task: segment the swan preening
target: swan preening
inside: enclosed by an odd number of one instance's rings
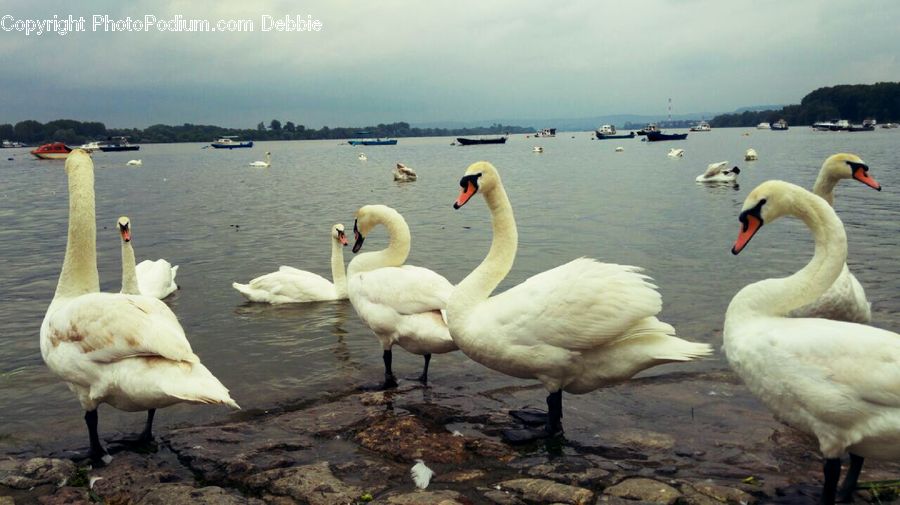
[[[96,232],[93,164],[89,155],[81,149],[76,149],[67,158],[65,168],[68,175],[69,199],[68,237],[64,260],[55,294],[42,323],[40,334],[41,354],[49,369],[67,383],[82,405],[89,434],[91,458],[96,462],[109,462],[109,457],[99,439],[97,409],[102,402],[124,411],[148,411],[147,422],[139,440],[152,439],[152,425],[155,409],[181,402],[200,403],[219,403],[239,408],[223,385],[203,366],[191,347],[174,313],[159,299],[141,295],[100,292],[96,255]]]
[[[249,166],[253,167],[262,168],[267,168],[271,166],[271,153],[266,151],[265,156],[266,161],[255,161],[250,163]]]
[[[367,159],[367,157],[365,153],[361,153],[358,155],[358,159],[361,161],[366,161]]]
[[[393,177],[394,181],[403,182],[411,182],[417,180],[417,175],[414,169],[408,167],[402,163],[398,162],[393,172]]]
[[[422,355],[425,361],[419,380],[426,384],[431,355],[449,352],[458,349],[450,335],[443,313],[453,286],[446,278],[428,269],[404,264],[409,253],[411,240],[408,224],[397,211],[384,205],[366,205],[356,212],[353,253],[358,253],[370,232],[379,225],[384,226],[389,234],[389,246],[381,251],[358,254],[348,265],[348,290],[351,303],[362,320],[376,335],[382,345],[385,374],[383,388],[396,387],[397,383],[392,370],[392,348],[395,344],[412,353]]]
[[[159,299],[164,299],[178,289],[175,282],[178,266],[172,266],[168,261],[161,259],[155,261],[145,260],[135,266],[135,256],[132,244],[132,231],[130,219],[126,216],[118,218],[117,225],[122,243],[122,288],[121,293],[128,294],[141,294]]]
[[[667,155],[669,157],[676,158],[680,158],[684,156],[684,149],[678,148],[671,148]]]
[[[485,366],[514,377],[539,380],[549,392],[547,399],[549,413],[546,426],[542,433],[508,436],[512,441],[562,433],[562,391],[580,394],[627,380],[640,371],[663,363],[693,360],[710,354],[712,350],[708,344],[689,342],[676,337],[673,327],[655,318],[662,308],[661,296],[638,267],[603,263],[587,258],[581,258],[536,275],[496,296],[489,296],[511,269],[517,248],[517,231],[511,205],[495,167],[486,161],[470,165],[460,183],[462,191],[453,208],[461,208],[478,191],[484,196],[492,217],[493,239],[487,258],[453,290],[447,305],[447,318],[453,340],[464,354]]]
[[[745,161],[754,161],[758,160],[758,155],[755,149],[751,148],[750,148],[746,150],[745,155],[744,157]]]
[[[791,311],[791,317],[816,317],[867,324],[871,321],[871,305],[868,301],[862,286],[845,264],[839,276],[827,291],[811,303]],[[881,186],[868,174],[869,168],[856,154],[838,153],[827,158],[821,168],[813,188],[813,193],[821,197],[832,206],[834,201],[834,188],[842,179],[854,179],[880,192]]]
[[[834,503],[841,466],[840,457],[849,451],[852,465],[839,494],[848,496],[854,489],[864,458],[897,460],[900,455],[900,334],[861,324],[814,318],[787,318],[789,312],[814,301],[833,285],[845,267],[847,240],[843,225],[826,200],[798,186],[780,181],[767,181],[752,191],[745,200],[740,216],[741,229],[731,252],[739,254],[759,230],[782,216],[793,216],[803,220],[814,236],[815,252],[808,264],[789,277],[766,279],[746,286],[735,295],[726,311],[723,348],[731,366],[749,388],[781,421],[815,436],[825,460],[822,503]],[[868,185],[866,171],[859,166],[860,176]]]
[[[736,166],[729,170],[724,168],[728,165],[728,161],[723,161],[709,164],[705,172],[695,178],[695,182],[731,182],[735,181],[737,176],[740,172],[740,169]]]
[[[232,283],[232,286],[251,302],[257,302],[275,304],[312,302],[347,299],[347,283],[343,259],[343,247],[348,245],[343,224],[337,223],[330,229],[332,282],[317,274],[287,266],[281,266],[278,271],[255,278],[247,284]]]

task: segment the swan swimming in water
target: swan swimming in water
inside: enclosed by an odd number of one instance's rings
[[[678,148],[671,148],[667,155],[669,157],[676,158],[680,158],[684,156],[684,149]]]
[[[287,266],[281,266],[279,270],[253,279],[247,284],[232,283],[232,286],[251,302],[257,302],[275,304],[312,302],[347,299],[347,283],[343,259],[343,247],[348,245],[343,224],[337,223],[331,229],[331,258],[332,282],[317,274]]]
[[[96,255],[96,231],[93,164],[89,155],[80,149],[74,149],[67,158],[65,167],[69,184],[69,220],[66,252],[56,291],[41,325],[40,336],[41,354],[49,369],[64,381],[77,396],[84,410],[90,443],[90,457],[96,463],[107,463],[111,459],[101,443],[98,432],[98,406],[104,402],[124,411],[148,411],[147,423],[138,440],[152,440],[152,422],[156,410],[179,402],[221,404],[239,408],[223,385],[202,364],[193,352],[174,313],[160,300],[147,296],[100,292]]]
[[[750,148],[746,150],[745,155],[745,161],[754,161],[758,160],[758,155],[754,148]]]
[[[118,219],[117,224],[121,239],[123,273],[122,274],[122,288],[121,293],[130,294],[141,294],[163,300],[179,288],[174,281],[177,274],[178,266],[172,266],[168,261],[161,259],[155,261],[145,260],[135,266],[135,256],[132,244],[132,230],[130,220],[127,216],[123,216]]]
[[[840,275],[828,290],[813,302],[790,312],[790,317],[815,317],[867,324],[871,322],[871,305],[868,301],[863,287],[845,264]],[[821,168],[813,188],[813,193],[821,197],[832,206],[834,201],[834,188],[842,179],[854,179],[876,190],[881,191],[881,185],[869,175],[869,168],[856,154],[838,153],[827,158]]]
[[[789,277],[765,279],[744,287],[731,300],[725,316],[723,347],[730,365],[754,395],[758,397],[780,421],[816,437],[825,460],[822,504],[833,504],[837,495],[848,498],[855,487],[864,458],[896,461],[900,454],[900,334],[861,324],[816,318],[788,318],[788,313],[815,300],[834,284],[844,268],[847,254],[846,232],[839,218],[825,200],[798,186],[781,181],[767,181],[757,187],[746,198],[739,217],[741,228],[732,250],[733,254],[739,254],[761,228],[784,216],[793,216],[802,220],[811,231],[815,242],[815,252],[808,264]],[[841,455],[851,453],[851,466],[841,490],[837,490],[841,467]]]
[[[696,182],[706,183],[719,182],[734,182],[737,176],[740,172],[740,169],[736,166],[729,170],[724,169],[728,165],[728,161],[723,161],[709,164],[705,172],[695,178]]]
[[[509,432],[506,439],[518,442],[562,433],[562,392],[584,394],[601,387],[623,382],[642,370],[664,363],[695,360],[713,352],[709,344],[689,342],[674,336],[674,328],[656,318],[662,307],[661,296],[638,267],[604,263],[589,258],[581,258],[533,276],[522,283],[494,296],[489,296],[511,269],[517,250],[517,230],[512,208],[496,168],[488,162],[478,162],[469,166],[460,182],[462,191],[453,208],[461,208],[477,193],[482,193],[491,213],[493,240],[486,259],[453,290],[447,306],[447,317],[452,337],[461,351],[476,362],[510,376],[541,381],[548,392],[547,401],[549,412],[545,429],[539,433]]]
[[[402,163],[397,163],[395,168],[392,173],[394,181],[403,182],[411,182],[417,180],[417,175],[414,169],[408,167]]]
[[[266,151],[265,156],[266,161],[254,161],[249,164],[250,167],[262,168],[266,168],[270,167],[271,163],[271,153]]]
[[[358,253],[370,232],[379,225],[383,225],[389,233],[389,246],[381,251],[358,254],[350,263],[348,270],[348,288],[350,301],[363,322],[373,330],[382,345],[385,372],[384,389],[396,387],[397,383],[392,370],[392,345],[397,344],[407,351],[424,357],[424,369],[418,380],[426,385],[431,355],[455,351],[457,347],[451,337],[443,314],[453,286],[446,278],[428,269],[404,264],[410,249],[410,233],[407,223],[397,211],[384,205],[366,205],[357,211],[354,226],[355,241],[352,252]]]
[[[128,166],[141,166],[142,164],[142,160],[138,159],[136,160],[132,159],[134,160],[130,160],[125,164]]]

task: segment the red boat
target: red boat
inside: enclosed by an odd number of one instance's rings
[[[31,154],[40,159],[66,159],[72,150],[71,148],[60,142],[45,144],[31,151]]]

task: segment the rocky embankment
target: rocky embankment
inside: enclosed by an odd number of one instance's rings
[[[564,400],[566,438],[514,447],[501,442],[501,431],[518,426],[508,410],[541,403],[544,391],[533,387],[511,387],[500,389],[452,388],[440,383],[427,388],[407,383],[391,393],[352,392],[300,408],[286,409],[214,425],[160,430],[155,447],[141,451],[122,449],[108,439],[114,459],[107,467],[92,469],[72,456],[85,448],[61,447],[50,451],[25,448],[0,460],[0,505],[31,503],[56,504],[95,503],[120,504],[382,504],[405,505],[494,504],[498,505],[567,504],[571,505],[660,503],[694,505],[757,503],[805,504],[817,503],[822,463],[811,441],[775,422],[727,371],[698,374],[675,374],[636,380],[620,387]],[[877,482],[900,477],[900,465],[867,462],[856,502],[899,503],[897,489]],[[409,473],[418,458],[435,472],[426,490],[417,489]]]

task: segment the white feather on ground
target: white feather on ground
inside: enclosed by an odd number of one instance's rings
[[[419,489],[423,489],[427,488],[434,473],[431,469],[427,467],[422,459],[416,459],[417,463],[412,467],[410,473],[416,485]]]

